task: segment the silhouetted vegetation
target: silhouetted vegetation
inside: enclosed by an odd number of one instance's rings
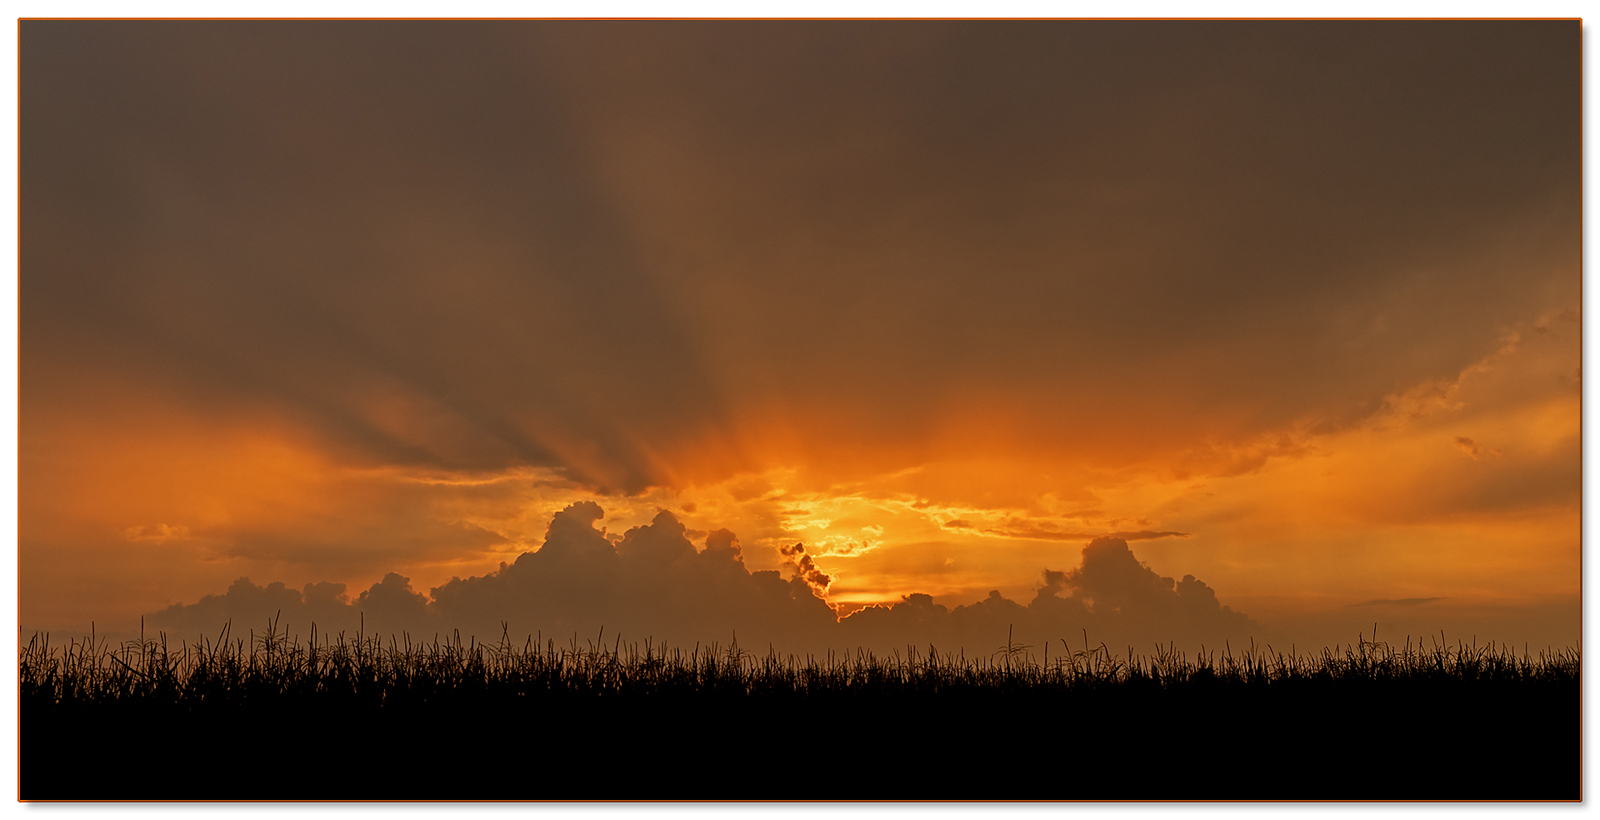
[[[1368,641],[1308,655],[1229,647],[1192,657],[1168,648],[1143,656],[1095,647],[1003,645],[983,658],[912,647],[887,656],[862,651],[803,657],[753,653],[736,645],[668,648],[614,638],[480,642],[454,635],[418,642],[408,636],[298,639],[272,625],[263,631],[171,646],[164,636],[114,645],[92,639],[56,646],[37,635],[21,653],[21,796],[25,799],[431,798],[596,799],[649,798],[1127,799],[1264,798],[1576,799],[1579,795],[1579,656],[1575,650],[1520,654],[1503,647]]]

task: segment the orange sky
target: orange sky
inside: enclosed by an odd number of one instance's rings
[[[553,515],[577,500],[599,500],[613,535],[672,511],[697,545],[718,528],[735,532],[750,571],[785,568],[777,547],[800,542],[832,581],[826,600],[848,609],[921,591],[954,608],[998,591],[1026,603],[1048,570],[1072,570],[1089,539],[1116,533],[1160,576],[1195,575],[1272,635],[1311,644],[1352,639],[1354,628],[1457,632],[1536,643],[1576,641],[1581,508],[1578,23],[199,24],[23,23],[19,590],[23,631],[115,624],[226,589],[233,580],[346,583],[352,595],[397,571],[419,591],[489,572],[542,544]]]

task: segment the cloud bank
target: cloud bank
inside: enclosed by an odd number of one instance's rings
[[[393,572],[352,599],[343,584],[314,583],[297,590],[276,582],[261,587],[242,577],[220,595],[209,595],[192,604],[178,604],[146,617],[147,627],[180,636],[214,635],[229,621],[236,636],[274,620],[298,634],[353,634],[405,635],[425,641],[440,633],[493,641],[506,632],[520,640],[533,633],[560,641],[619,640],[685,646],[716,643],[793,652],[859,647],[887,650],[913,645],[983,654],[1013,636],[1042,655],[1048,643],[1058,652],[1085,639],[1123,649],[1175,642],[1187,648],[1249,638],[1256,624],[1219,602],[1212,588],[1191,576],[1163,578],[1138,561],[1123,538],[1097,538],[1083,549],[1081,567],[1066,571],[1045,570],[1035,597],[1025,605],[992,591],[986,599],[952,609],[934,603],[932,596],[916,592],[891,605],[865,607],[841,619],[823,597],[830,579],[816,567],[802,543],[783,549],[788,571],[746,569],[737,535],[723,528],[710,533],[697,546],[673,512],[661,511],[652,522],[616,536],[595,525],[605,517],[600,505],[584,500],[570,505],[553,517],[542,546],[486,575],[453,579],[425,595],[412,588],[409,579]]]
[[[1499,329],[1576,298],[1581,198],[1580,35],[1575,21],[1390,23],[1033,21],[598,23],[575,21],[351,23],[28,21],[21,28],[23,420],[36,429],[65,416],[103,424],[141,390],[206,418],[264,412],[292,422],[353,461],[448,469],[548,466],[598,489],[627,491],[731,475],[804,454],[846,475],[899,469],[936,434],[1017,458],[1041,454],[1114,467],[1221,446],[1192,469],[1222,475],[1257,463],[1230,450],[1308,419],[1332,424],[1364,416],[1397,387],[1451,375],[1496,346]]]

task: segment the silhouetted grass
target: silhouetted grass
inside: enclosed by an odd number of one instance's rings
[[[983,658],[912,647],[886,656],[863,651],[800,657],[712,645],[686,648],[572,638],[484,643],[454,635],[418,642],[408,636],[298,639],[270,625],[263,631],[171,646],[164,636],[114,646],[91,639],[54,647],[37,635],[21,653],[23,799],[173,798],[891,798],[1069,799],[1248,798],[1576,799],[1579,787],[1579,656],[1575,650],[1520,654],[1503,647],[1366,641],[1305,656],[1255,647],[1189,656],[1167,648],[1143,656],[1059,642],[1059,652],[1007,643]],[[110,752],[104,770],[84,769],[84,754]]]

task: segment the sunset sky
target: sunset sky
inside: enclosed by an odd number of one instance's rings
[[[951,609],[998,593],[1024,604],[1099,537],[1119,539],[1158,576],[1195,576],[1266,635],[1310,645],[1353,640],[1358,628],[1571,645],[1578,637],[1581,482],[1581,50],[1579,22],[56,22],[21,23],[19,589],[22,631],[137,630],[139,617],[252,583],[344,584],[351,599],[396,572],[418,592],[492,575],[543,544],[557,512],[593,500],[609,537],[672,515],[698,549],[722,529],[736,534],[747,570],[795,572],[797,542],[828,580],[811,585],[840,614],[921,592]]]

